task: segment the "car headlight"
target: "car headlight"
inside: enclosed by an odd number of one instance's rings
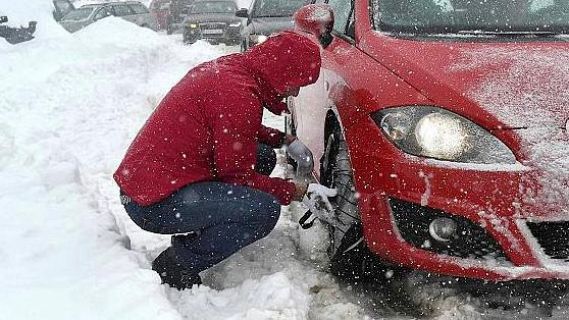
[[[229,27],[240,27],[242,23],[240,22],[242,21],[239,21],[231,23],[230,22]]]
[[[441,108],[426,106],[409,106],[386,109],[373,113],[372,117],[390,141],[403,151],[409,154],[442,160],[466,163],[497,164],[516,164],[516,159],[513,153],[504,143],[487,131],[473,122],[459,115]]]
[[[253,43],[258,44],[262,43],[267,40],[268,37],[264,35],[250,35],[250,41]]]
[[[194,29],[198,27],[198,25],[194,23],[190,23],[189,25],[188,23],[189,28],[190,28]]]

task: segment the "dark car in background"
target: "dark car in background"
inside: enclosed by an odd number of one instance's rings
[[[141,3],[137,1],[130,1],[126,2],[113,2],[89,5],[85,5],[66,14],[59,22],[68,32],[75,32],[97,21],[110,16],[120,17],[121,18],[134,23],[140,26],[149,28],[153,30],[157,29],[156,21],[147,8]]]
[[[170,0],[154,0],[149,4],[149,9],[152,15],[155,19],[157,23],[157,30],[162,30],[167,29],[170,12]]]
[[[243,28],[241,49],[244,51],[253,46],[264,41],[272,34],[288,29],[292,29],[294,25],[292,17],[295,11],[304,5],[312,2],[308,0],[255,0],[252,4],[250,10],[244,9],[240,9],[236,14],[238,17],[247,18],[246,26]]]
[[[185,19],[189,12],[194,0],[170,0],[169,3],[169,13],[167,17],[167,33],[170,34],[179,32],[183,31],[183,23]]]
[[[238,45],[241,41],[242,20],[235,16],[237,9],[235,2],[223,0],[201,0],[195,2],[191,7],[190,11],[185,20],[184,25],[183,39],[185,43],[193,43],[201,39],[206,40],[213,44],[224,43],[228,45]]]

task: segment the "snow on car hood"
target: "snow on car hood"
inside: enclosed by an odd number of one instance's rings
[[[483,42],[479,40],[471,41],[467,38],[452,39],[452,41],[403,39],[382,36],[382,41],[372,44],[371,52],[376,58],[436,103],[455,110],[462,109],[467,113],[475,113],[486,112],[498,121],[490,126],[515,128],[548,126],[563,127],[569,115],[569,43],[564,41],[552,42]],[[448,101],[454,101],[455,105],[448,105]]]
[[[529,41],[515,43],[500,41],[489,42],[478,39],[427,40],[401,39],[390,37],[377,37],[383,41],[364,43],[375,58],[416,88],[436,105],[440,105],[480,122],[488,129],[513,128],[520,139],[520,146],[524,164],[535,169],[537,177],[531,177],[520,185],[521,203],[549,208],[548,216],[557,215],[569,217],[569,133],[566,128],[569,117],[569,43],[562,41],[539,42]]]

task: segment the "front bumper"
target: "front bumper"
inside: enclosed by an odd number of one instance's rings
[[[497,281],[532,279],[569,279],[569,236],[563,237],[565,226],[569,229],[567,208],[524,202],[524,195],[535,186],[539,172],[534,169],[520,164],[501,166],[475,165],[464,165],[425,159],[404,154],[388,141],[373,122],[363,120],[345,130],[350,152],[356,185],[359,195],[359,203],[366,240],[370,249],[384,260],[407,267],[446,275]],[[476,232],[467,232],[461,235],[466,245],[444,250],[424,243],[437,241],[429,237],[424,222],[419,221],[422,209],[467,221],[478,228]],[[403,233],[397,221],[402,212],[407,220],[413,220],[418,237],[425,237],[425,241],[414,239]],[[551,219],[557,222],[547,224]],[[548,235],[555,232],[555,238]],[[403,204],[408,204],[406,208],[401,208]]]
[[[235,45],[241,43],[241,38],[240,27],[232,27],[225,24],[221,24],[218,26],[212,26],[205,24],[200,24],[196,27],[192,28],[187,25],[184,28],[184,34],[183,38],[185,43],[193,43],[199,40],[204,40],[216,43],[222,43],[231,44]]]

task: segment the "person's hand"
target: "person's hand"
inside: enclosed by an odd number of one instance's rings
[[[283,140],[283,145],[289,146],[287,145],[289,145],[298,138],[295,138],[297,137],[290,134],[286,134]]]
[[[288,155],[297,163],[297,178],[301,179],[309,177],[311,174],[314,166],[314,162],[312,153],[300,140],[296,139],[289,144],[286,150]]]
[[[293,201],[302,201],[307,191],[308,185],[306,182],[300,181],[296,181],[292,182],[295,184],[295,192],[293,197]]]

